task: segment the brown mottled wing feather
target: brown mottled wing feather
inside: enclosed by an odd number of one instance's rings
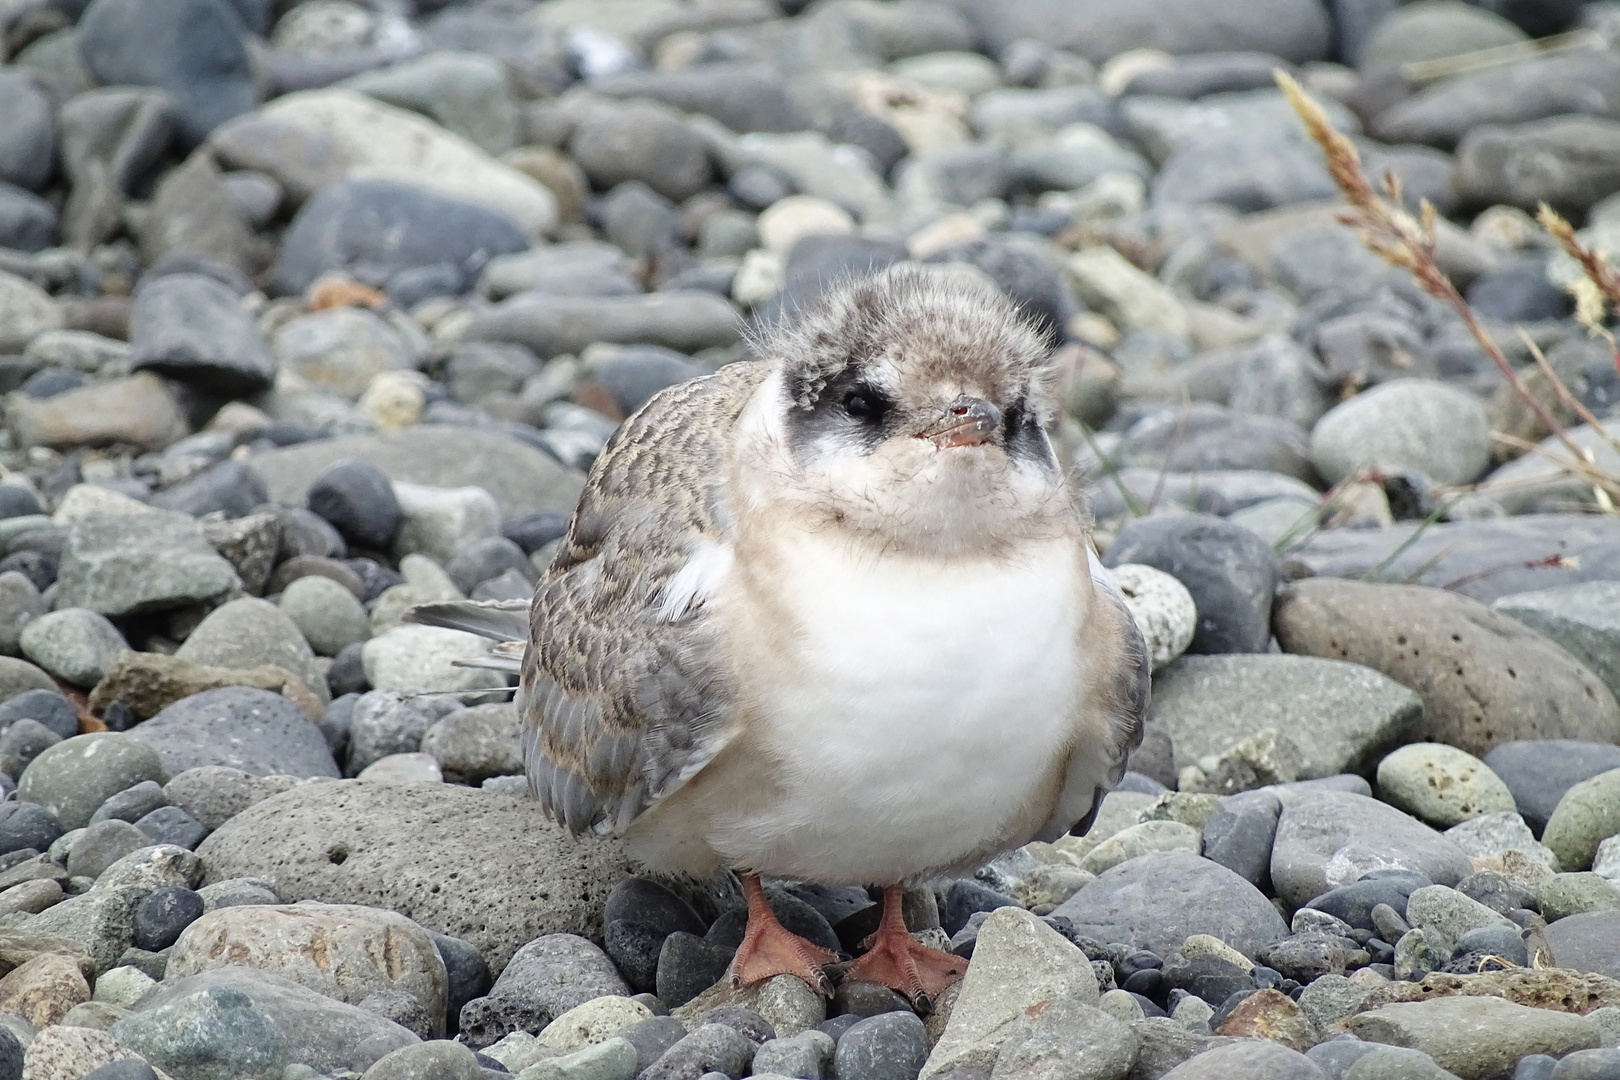
[[[701,539],[724,544],[731,532],[721,484],[725,438],[765,372],[762,364],[743,363],[660,392],[622,425],[595,464],[561,549],[537,590],[530,612],[530,644],[522,668],[518,707],[525,724],[524,749],[530,784],[549,815],[573,830],[619,831],[707,763],[725,742],[733,687],[716,659],[714,633],[701,608],[670,622],[656,611],[661,594]]]

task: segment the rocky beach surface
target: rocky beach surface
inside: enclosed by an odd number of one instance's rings
[[[1612,348],[1575,318],[1576,266],[1531,219],[1548,202],[1597,250],[1620,254],[1620,3],[1571,0],[469,0],[0,0],[0,1080],[739,1080],[1599,1080],[1620,1077],[1620,475],[1620,376]],[[845,982],[829,1002],[788,976],[739,992],[721,978],[743,934],[738,886],[640,877],[614,841],[573,840],[529,801],[505,677],[455,664],[484,650],[471,635],[404,622],[426,600],[526,598],[552,557],[591,464],[619,423],[661,388],[748,358],[747,329],[812,300],[831,280],[905,260],[994,281],[1052,335],[1058,376],[1053,442],[1091,501],[1102,559],[1115,570],[1154,653],[1154,708],[1144,743],[1087,834],[1014,850],[968,876],[910,888],[909,926],[972,963],[926,1017],[884,987]],[[1454,311],[1368,251],[1346,225],[1326,162],[1273,81],[1279,68],[1297,78],[1378,176],[1437,209],[1435,257],[1542,408],[1530,408]],[[778,881],[769,894],[786,926],[849,958],[877,925],[875,893]],[[1590,454],[1584,474],[1557,464],[1571,444]]]

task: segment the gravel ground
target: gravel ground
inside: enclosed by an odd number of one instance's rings
[[[1336,187],[1271,76],[1290,70],[1356,144],[1367,168],[1440,211],[1438,259],[1516,366],[1536,347],[1599,422],[1620,433],[1620,369],[1573,317],[1571,266],[1529,218],[1545,200],[1600,250],[1620,250],[1620,3],[1343,0],[371,0],[0,0],[0,1063],[0,1080],[436,1080],[520,1075],[526,1080],[1158,1080],[1572,1080],[1620,1074],[1620,519],[1524,444],[1559,445],[1451,312],[1365,251],[1335,216]],[[1156,703],[1145,743],[1088,834],[1011,851],[968,877],[913,886],[911,928],[971,960],[968,976],[922,1017],[886,988],[847,982],[826,1002],[790,976],[736,992],[721,977],[742,936],[738,886],[638,877],[614,842],[573,842],[525,799],[516,717],[499,674],[453,666],[483,647],[468,635],[401,622],[420,601],[526,597],[554,551],[590,465],[619,422],[661,388],[748,357],[745,328],[812,299],[836,276],[909,259],[991,279],[1053,336],[1063,409],[1053,440],[1089,488],[1103,559],[1117,571],[1154,654]],[[877,925],[872,894],[779,881],[769,894],[787,926],[848,956]],[[1573,46],[1483,67],[1421,64],[1578,29]],[[1528,383],[1603,469],[1620,460],[1535,374]]]

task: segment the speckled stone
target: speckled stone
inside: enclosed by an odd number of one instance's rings
[[[1506,785],[1479,759],[1454,747],[1436,743],[1412,743],[1385,756],[1376,770],[1380,798],[1436,827],[1444,828],[1490,813],[1515,811],[1514,798]]]

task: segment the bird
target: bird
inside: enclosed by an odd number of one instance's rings
[[[595,461],[562,543],[530,602],[447,601],[417,606],[409,618],[495,638],[488,663],[519,674],[515,697],[530,788],[548,815],[576,834],[613,835],[649,871],[699,877],[735,870],[747,904],[747,928],[728,973],[739,988],[789,973],[830,997],[832,953],[788,931],[772,913],[761,877],[882,889],[880,925],[844,978],[885,984],[925,1011],[967,968],[962,957],[922,945],[907,929],[901,904],[906,884],[968,873],[1006,850],[1086,829],[1141,740],[1150,687],[1148,650],[1122,595],[1093,550],[1084,503],[1058,463],[1047,430],[1054,412],[1050,343],[1012,301],[982,277],[905,263],[838,283],[776,323],[749,331],[752,357],[660,391],[621,425]]]

